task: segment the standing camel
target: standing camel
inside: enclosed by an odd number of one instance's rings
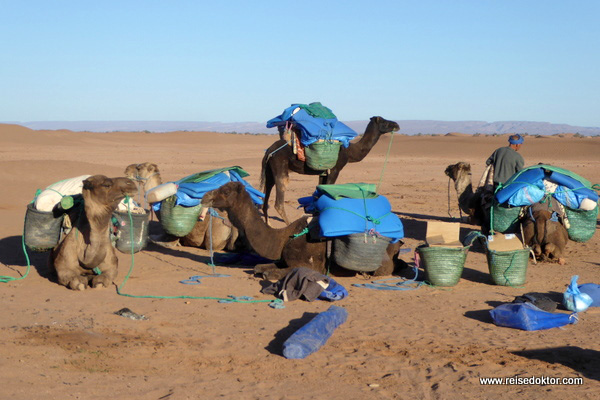
[[[206,207],[215,207],[227,210],[231,223],[244,234],[251,248],[261,257],[280,261],[274,264],[259,265],[255,269],[255,273],[261,273],[266,280],[276,281],[282,278],[295,267],[307,267],[323,274],[326,274],[327,245],[326,241],[314,240],[307,234],[300,234],[309,226],[310,216],[304,216],[283,228],[277,229],[270,227],[264,222],[246,190],[240,182],[230,182],[217,189],[210,191],[203,196],[202,205]],[[386,251],[381,260],[381,266],[373,272],[374,276],[391,275],[394,270],[398,252],[402,242],[397,242],[388,245]]]
[[[225,249],[231,251],[236,250],[239,245],[237,242],[238,236],[238,230],[232,226],[227,217],[227,213],[223,210],[219,210],[220,217],[212,217],[197,221],[192,231],[185,236],[180,238],[168,235],[160,240],[163,243],[169,243],[169,245],[176,245],[180,242],[183,246],[197,247],[207,249],[211,249],[211,244],[213,250],[218,251]],[[162,182],[159,169],[155,163],[145,162],[140,164],[132,164],[126,167],[125,172],[126,176],[139,182],[142,190],[146,192],[161,184]],[[212,221],[211,229],[212,237],[209,233],[209,224]],[[160,216],[158,213],[157,217],[160,221]]]
[[[486,186],[480,186],[474,193],[471,179],[472,175],[470,163],[460,162],[448,166],[445,170],[445,174],[454,181],[455,188],[457,193],[459,206],[460,210],[466,214],[469,219],[469,223],[482,226],[485,230],[489,223],[489,207],[485,206],[491,204],[492,193],[485,190]]]
[[[360,140],[340,149],[336,165],[326,172],[314,170],[308,167],[304,161],[298,160],[291,147],[287,145],[285,140],[281,139],[272,144],[266,151],[262,161],[261,186],[265,194],[263,209],[264,219],[269,225],[268,212],[268,204],[271,191],[274,185],[276,188],[275,208],[286,224],[290,223],[284,208],[285,191],[289,180],[289,170],[304,175],[319,175],[319,184],[334,184],[340,172],[347,163],[354,163],[362,161],[378,141],[381,135],[400,130],[399,126],[396,122],[387,120],[378,116],[373,116]]]
[[[108,287],[113,281],[117,273],[118,259],[109,237],[109,232],[112,214],[116,209],[120,201],[127,196],[134,196],[137,192],[137,188],[134,182],[127,178],[109,178],[103,175],[96,175],[88,178],[83,181],[82,195],[84,202],[83,206],[73,208],[69,210],[69,217],[72,224],[72,229],[56,247],[50,253],[49,262],[50,268],[56,271],[59,284],[74,290],[84,290],[90,285],[94,287]]]

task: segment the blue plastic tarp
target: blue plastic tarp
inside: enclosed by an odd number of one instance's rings
[[[324,237],[334,237],[366,232],[381,235],[392,239],[392,243],[396,242],[404,237],[403,223],[391,210],[391,205],[386,197],[381,195],[373,198],[362,199],[344,198],[336,200],[327,195],[316,191],[313,196],[301,198],[297,201],[305,208],[306,212],[317,214],[320,227],[320,234]]]
[[[179,184],[176,195],[176,205],[180,205],[186,207],[191,207],[199,205],[203,196],[209,191],[214,190],[231,181],[242,183],[250,196],[254,203],[259,205],[263,204],[264,194],[253,187],[239,175],[236,171],[232,169],[212,176],[201,182],[188,182]],[[153,207],[155,211],[160,210],[161,203],[155,203]]]
[[[540,330],[554,328],[576,323],[577,321],[576,313],[571,314],[561,313],[551,313],[542,310],[530,303],[513,303],[503,304],[490,311],[494,323],[499,326],[514,328],[529,331]]]
[[[350,141],[358,135],[355,131],[335,118],[319,118],[311,116],[306,110],[300,108],[298,104],[292,104],[290,107],[286,108],[282,114],[269,120],[266,126],[270,128],[286,124],[286,122],[292,122],[301,131],[300,141],[305,147],[319,140],[336,140],[341,142],[343,147],[348,147]]]

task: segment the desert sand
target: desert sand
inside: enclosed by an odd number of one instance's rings
[[[461,281],[452,288],[423,287],[405,291],[380,291],[351,286],[370,281],[358,276],[335,277],[349,292],[349,297],[334,303],[348,310],[348,319],[319,351],[299,361],[282,357],[282,344],[293,332],[333,303],[298,301],[286,303],[284,309],[273,309],[265,303],[220,303],[216,300],[137,298],[118,295],[115,288],[132,272],[122,292],[131,295],[160,296],[251,296],[258,301],[275,299],[260,293],[261,281],[249,266],[217,264],[215,271],[230,278],[205,278],[200,285],[184,285],[179,282],[194,275],[211,274],[209,251],[181,246],[169,249],[152,244],[132,257],[119,252],[119,272],[115,287],[75,292],[57,284],[47,267],[47,253],[28,252],[32,268],[25,279],[0,284],[2,307],[0,323],[2,398],[7,399],[281,399],[398,399],[565,398],[594,399],[600,391],[600,312],[594,308],[580,314],[579,323],[556,329],[530,332],[494,326],[488,310],[527,292],[542,292],[559,301],[572,275],[580,275],[579,283],[600,282],[600,233],[586,243],[568,243],[565,265],[530,262],[525,287],[496,286],[491,282],[483,249],[475,246],[469,251]],[[36,191],[62,179],[87,174],[122,176],[126,165],[148,161],[158,164],[164,181],[176,180],[190,174],[219,167],[238,165],[249,171],[248,182],[259,189],[260,163],[265,150],[276,137],[201,132],[143,133],[98,133],[59,131],[34,131],[15,125],[0,125],[0,275],[21,277],[28,269],[21,242],[25,210]],[[456,193],[443,172],[447,165],[462,161],[471,162],[475,185],[484,169],[484,160],[498,147],[506,144],[507,136],[471,136],[467,135],[409,136],[387,134],[361,163],[347,165],[337,182],[381,182],[379,192],[387,197],[406,228],[402,258],[412,266],[415,248],[424,242],[427,221],[459,221]],[[521,152],[528,166],[542,162],[568,169],[600,184],[600,138],[570,137],[527,137]],[[583,385],[480,385],[480,377],[583,377]],[[318,177],[291,174],[285,200],[289,217],[300,217],[296,199],[313,193]],[[125,306],[149,319],[133,320],[113,314]],[[478,227],[462,223],[461,237]],[[150,226],[153,233],[161,231],[157,221]],[[391,140],[390,158],[384,163]],[[274,217],[276,227],[283,223]]]

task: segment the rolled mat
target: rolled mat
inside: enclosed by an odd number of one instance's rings
[[[331,336],[336,328],[346,321],[348,314],[344,308],[338,306],[332,305],[328,310],[320,313],[290,336],[283,344],[283,355],[288,359],[302,359],[315,352],[323,346]]]

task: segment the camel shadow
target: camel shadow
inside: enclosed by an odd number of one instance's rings
[[[26,267],[29,263],[38,273],[42,277],[51,280],[56,280],[55,273],[49,269],[48,262],[49,252],[35,252],[24,246],[21,236],[13,236],[0,239],[0,262],[15,272],[15,277],[21,276],[26,272],[19,267]],[[23,252],[25,248],[26,253]]]
[[[192,261],[207,264],[211,262],[211,257],[192,253],[184,250],[182,250],[186,248],[183,246],[175,248],[159,245],[150,241],[149,241],[144,251],[147,254],[153,253],[157,253],[161,254],[179,258],[186,258]],[[220,253],[214,252],[213,258],[216,259]]]
[[[294,333],[303,326],[309,322],[319,314],[315,313],[310,313],[306,312],[299,318],[291,320],[287,326],[275,333],[274,338],[265,348],[268,351],[273,354],[283,356],[283,345],[286,340]]]
[[[600,381],[600,351],[590,349],[586,349],[576,346],[562,346],[558,347],[531,350],[513,351],[512,354],[533,360],[537,360],[552,364],[559,363],[580,373],[586,378]]]

